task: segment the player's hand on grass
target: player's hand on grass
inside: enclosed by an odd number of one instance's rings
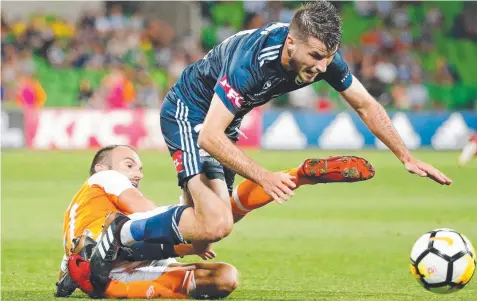
[[[280,204],[284,202],[289,200],[294,194],[293,190],[296,186],[293,181],[294,177],[288,174],[280,172],[276,173],[267,173],[261,180],[260,184],[263,188],[265,192],[273,198],[276,202]]]
[[[216,257],[216,253],[212,250],[212,244],[208,243],[200,242],[192,242],[193,249],[194,251],[193,252],[204,260],[213,259]]]
[[[442,185],[450,185],[452,182],[452,180],[448,178],[445,174],[440,171],[432,166],[424,162],[411,158],[410,160],[404,163],[405,168],[411,173],[416,174],[422,177],[427,177]]]
[[[210,250],[212,249],[208,250],[202,253],[198,254],[198,256],[202,258],[204,260],[214,259],[216,257],[216,253],[212,250]]]

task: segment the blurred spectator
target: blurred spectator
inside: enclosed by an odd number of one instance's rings
[[[436,84],[445,86],[452,85],[454,81],[449,67],[446,60],[442,57],[440,57],[436,62],[436,72],[433,79]]]
[[[137,86],[136,84],[137,90],[137,104],[136,102],[137,107],[151,108],[155,108],[155,109],[159,108],[162,102],[161,100],[163,96],[154,82],[152,77],[144,70],[138,71]]]
[[[255,13],[249,13],[245,16],[244,25],[244,30],[247,30],[259,28],[264,26],[265,24],[265,22],[264,18],[260,15]]]
[[[442,26],[444,19],[442,14],[440,10],[437,6],[432,6],[427,12],[426,17],[426,21],[427,25],[428,25],[435,28],[439,28]]]
[[[111,71],[106,77],[103,81],[103,87],[106,93],[105,97],[106,101],[106,108],[110,109],[127,108],[131,106],[135,99],[135,89],[130,79],[127,77],[125,72],[122,67],[118,66],[114,66]]]
[[[393,101],[393,106],[398,109],[405,110],[409,110],[411,107],[411,100],[408,95],[406,87],[401,83],[397,83],[392,87],[391,92],[392,97]]]
[[[43,106],[46,100],[46,93],[39,82],[34,78],[30,76],[22,74],[17,80],[16,86],[16,101],[19,107],[24,108],[39,108]]]
[[[104,68],[106,64],[106,59],[104,47],[100,44],[95,42],[92,46],[92,53],[88,61],[87,62],[87,68],[89,69],[96,70],[100,70]]]
[[[244,8],[247,14],[252,15],[259,15],[263,13],[267,8],[267,1],[259,0],[255,0],[257,1],[244,1]]]
[[[97,108],[130,107],[159,107],[166,88],[175,82],[187,65],[201,59],[209,49],[202,49],[201,45],[214,45],[221,42],[238,31],[234,22],[214,24],[214,6],[222,5],[221,1],[204,1],[200,3],[204,25],[212,27],[207,34],[211,42],[203,43],[195,37],[184,34],[177,36],[173,27],[166,22],[157,18],[147,18],[137,10],[137,3],[116,1],[107,3],[103,9],[83,11],[76,25],[57,16],[34,15],[24,20],[7,20],[8,14],[2,14],[1,23],[2,46],[1,51],[2,74],[1,83],[2,99],[17,100],[19,83],[24,87],[21,104],[41,103],[41,88],[30,88],[37,86],[36,73],[44,74],[54,68],[63,69],[66,75],[72,67],[78,72],[90,73],[95,85],[99,82],[99,78],[106,74],[99,88],[93,91],[91,81],[83,80],[77,82],[77,98],[80,103]],[[463,11],[457,15],[449,33],[443,32],[442,28],[450,25],[440,4],[425,5],[415,2],[386,1],[356,1],[352,3],[336,3],[341,7],[354,7],[357,15],[368,18],[363,23],[374,24],[364,31],[355,45],[348,45],[344,42],[341,49],[351,71],[383,105],[393,105],[402,109],[422,109],[428,106],[429,100],[426,84],[449,86],[462,80],[452,56],[449,62],[435,53],[442,50],[442,41],[449,38],[446,34],[463,39],[477,39],[477,4],[465,1]],[[289,22],[300,1],[244,1],[243,6],[243,29],[259,28],[269,22]],[[326,110],[333,109],[337,96],[322,87],[315,93],[315,87],[310,86],[290,96],[289,102],[292,106]],[[420,27],[416,30],[415,20],[420,20]],[[465,49],[464,54],[472,52]]]
[[[268,3],[268,7],[266,13],[266,22],[286,22],[284,23],[290,22],[293,16],[295,8],[289,7],[290,6],[297,6],[293,2],[271,1],[269,2]]]
[[[464,2],[464,8],[461,13],[456,16],[452,30],[452,35],[456,38],[467,38],[477,42],[477,22],[475,22],[475,17],[477,13],[477,5],[473,2]]]
[[[66,66],[66,55],[63,46],[62,46],[60,41],[55,41],[49,48],[47,52],[47,56],[49,63],[53,66],[57,68],[61,68]]]
[[[374,2],[376,6],[376,10],[379,17],[383,19],[384,19],[388,18],[391,14],[393,10],[393,1],[385,0],[380,0],[382,1],[378,1]]]
[[[402,3],[398,3],[400,4],[397,4],[393,11],[392,16],[391,15],[393,25],[398,28],[402,28],[406,27],[409,23],[409,16],[407,10],[407,5]]]
[[[17,67],[19,72],[25,74],[29,75],[33,75],[35,72],[35,64],[32,57],[32,51],[27,48],[25,48],[19,51],[21,52],[18,54],[18,58]]]
[[[362,47],[364,47],[363,51],[373,53],[379,50],[382,40],[381,33],[381,29],[382,31],[383,27],[382,23],[378,23],[378,25],[374,28],[370,30],[365,32],[362,34],[360,39]]]
[[[396,80],[397,76],[397,69],[395,65],[388,57],[384,55],[380,55],[377,61],[375,68],[375,72],[377,79],[386,84],[390,84],[394,82]]]
[[[417,73],[412,73],[412,82],[407,88],[406,92],[409,98],[410,103],[413,110],[421,110],[425,109],[429,101],[429,93],[427,89],[423,84],[421,74]]]
[[[87,79],[82,79],[80,82],[78,96],[78,103],[83,107],[89,106],[91,99],[93,96],[93,90],[91,86],[91,82]]]
[[[109,21],[110,26],[112,30],[123,30],[126,25],[127,20],[126,19],[123,15],[122,11],[122,7],[119,5],[113,5],[110,12]]]
[[[173,85],[179,78],[181,75],[183,71],[187,66],[186,54],[182,51],[178,51],[174,55],[168,68],[169,80],[170,81],[169,85]]]
[[[354,4],[355,9],[358,14],[363,17],[369,17],[373,15],[374,15],[375,9],[376,8],[375,3],[377,2],[371,1],[355,1]]]
[[[435,51],[435,43],[432,31],[433,28],[429,25],[426,25],[421,28],[421,35],[416,39],[415,43],[420,51],[426,53],[430,53],[434,51]]]

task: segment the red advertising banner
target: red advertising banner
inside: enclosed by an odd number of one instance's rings
[[[168,150],[161,132],[160,121],[160,115],[158,110],[114,110],[108,111],[81,109],[45,109],[41,110],[29,110],[25,112],[25,133],[27,147],[34,149],[80,149],[95,148],[113,144],[128,144],[141,149],[147,149]],[[244,119],[241,130],[247,138],[241,137],[239,142],[242,147],[258,147],[260,142],[262,114],[258,111],[253,111]]]

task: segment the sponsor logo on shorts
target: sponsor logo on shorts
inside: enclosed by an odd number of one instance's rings
[[[154,287],[152,284],[148,289],[146,293],[146,297],[147,299],[151,299],[154,298],[155,290],[154,291]]]
[[[242,103],[244,99],[236,90],[232,88],[228,82],[227,77],[228,76],[224,76],[219,82],[220,84],[223,88],[226,93],[226,96],[229,101],[231,101],[234,106],[238,109],[240,109],[242,105]]]
[[[179,173],[183,171],[184,170],[183,159],[183,153],[181,150],[177,150],[172,156],[173,161],[176,169],[176,172]]]

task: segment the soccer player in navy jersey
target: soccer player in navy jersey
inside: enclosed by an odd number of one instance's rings
[[[440,184],[448,185],[453,182],[444,174],[430,165],[413,157],[394,128],[387,114],[383,108],[351,73],[339,50],[342,35],[341,20],[335,7],[327,1],[315,1],[307,4],[297,10],[290,24],[272,23],[258,29],[239,32],[216,46],[202,59],[188,66],[166,96],[161,111],[161,129],[174,162],[185,205],[193,206],[195,212],[191,218],[196,226],[196,236],[202,238],[191,242],[206,245],[224,239],[231,231],[238,218],[231,209],[230,195],[234,197],[233,183],[236,172],[258,187],[274,200],[279,202],[288,200],[296,187],[302,184],[297,179],[298,175],[290,172],[271,172],[249,157],[235,145],[240,133],[239,126],[244,116],[254,108],[266,103],[275,97],[324,79],[353,107],[367,126],[395,155],[402,163],[408,172],[430,178]],[[313,166],[311,173],[317,180],[312,183],[349,182],[363,180],[362,173],[375,174],[366,160],[355,157],[334,157],[305,162],[298,170]],[[103,263],[114,258],[121,240],[115,234],[111,249],[101,258],[98,252],[93,253],[91,260],[92,278],[96,277],[98,282],[107,281],[107,272],[100,276],[93,276],[102,269]],[[145,235],[134,233],[139,240],[158,239],[162,234],[158,227],[159,221],[152,221],[140,226]],[[126,224],[129,229],[131,221],[126,221],[124,217],[118,217],[105,224],[104,234],[110,228],[113,233],[127,233],[120,225]]]
[[[234,172],[262,186],[267,193],[277,200],[289,200],[295,185],[288,173],[272,173],[247,156],[234,143],[238,139],[240,123],[245,114],[275,97],[321,80],[328,82],[356,111],[371,131],[388,146],[409,172],[433,179],[441,184],[450,184],[451,180],[437,169],[413,157],[394,128],[386,112],[351,73],[339,50],[342,35],[341,20],[335,7],[327,1],[317,1],[308,4],[297,10],[290,24],[272,23],[258,29],[239,32],[215,47],[202,59],[188,67],[167,95],[161,111],[161,128],[171,154],[176,164],[180,186],[185,190],[185,199],[192,199],[196,207],[199,199],[203,199],[211,218],[217,218],[217,230],[223,238],[232,230],[233,219],[227,206]]]

